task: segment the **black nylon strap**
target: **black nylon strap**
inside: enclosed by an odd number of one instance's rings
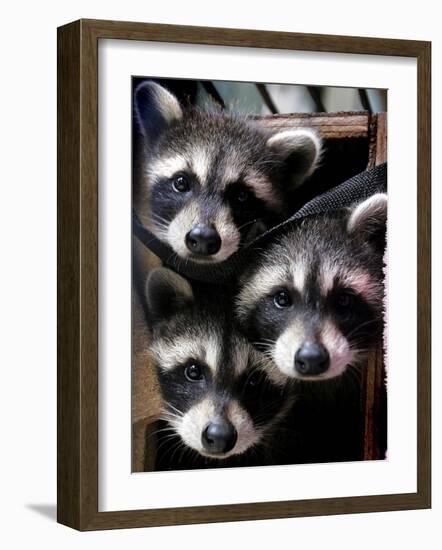
[[[260,248],[279,236],[291,225],[308,216],[316,215],[349,206],[378,192],[385,192],[387,187],[387,164],[385,163],[359,174],[321,195],[311,200],[293,215],[282,223],[272,228],[239,250],[223,262],[210,264],[181,259],[170,246],[161,241],[142,225],[136,213],[133,213],[133,232],[142,243],[161,259],[165,265],[187,278],[207,283],[222,284],[231,281],[253,257]]]

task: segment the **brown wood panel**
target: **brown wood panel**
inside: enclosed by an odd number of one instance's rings
[[[418,273],[417,282],[417,369],[417,441],[418,453],[417,478],[418,492],[431,508],[431,42],[423,43],[418,56],[418,110],[417,167],[417,223],[418,227],[417,242],[417,269]]]
[[[271,519],[343,514],[406,510],[427,508],[428,504],[419,494],[413,493],[399,494],[307,500],[251,503],[228,505],[143,510],[99,513],[93,518],[86,530],[126,528],[224,522],[231,521],[246,521],[258,519]]]
[[[98,99],[97,59],[98,52],[96,38],[82,26],[81,40],[80,109],[81,122],[80,177],[80,217],[81,229],[80,252],[80,284],[81,330],[80,334],[81,372],[81,406],[80,425],[81,467],[80,488],[81,492],[80,513],[81,529],[87,524],[98,508],[98,356],[98,148],[98,115],[97,111]]]
[[[384,352],[382,342],[380,342],[377,349],[369,356],[363,375],[363,393],[362,406],[365,411],[364,440],[364,447],[363,456],[365,460],[377,460],[385,458],[383,449],[384,443],[383,439],[385,435],[381,429],[386,420],[386,411],[387,391]],[[372,168],[387,161],[387,113],[378,113],[369,116],[369,160],[367,168]]]
[[[144,472],[146,460],[153,470],[153,459],[155,452],[155,441],[151,434],[148,438],[149,427],[161,416],[161,398],[157,379],[152,358],[149,352],[150,336],[139,294],[137,289],[133,287],[132,294],[132,426],[132,472]]]
[[[384,420],[384,410],[386,395],[386,384],[384,362],[384,353],[381,343],[370,355],[366,364],[363,378],[364,382],[364,397],[362,405],[365,412],[364,439],[364,460],[379,460],[385,458],[382,447],[383,443],[383,435],[382,431]]]
[[[360,112],[358,113],[330,113],[312,114],[275,115],[266,117],[255,117],[263,126],[276,131],[301,127],[308,127],[316,129],[320,135],[324,138],[338,139],[343,138],[365,138],[368,136],[369,122],[369,114]]]
[[[377,122],[376,145],[376,165],[383,164],[381,163],[387,162],[387,113],[382,112],[377,114]]]
[[[80,371],[80,257],[80,197],[79,186],[80,172],[80,23],[76,22],[59,31],[58,36],[57,96],[58,108],[57,130],[58,134],[57,167],[57,260],[58,264],[57,277],[57,441],[58,448],[57,461],[57,517],[59,522],[78,528],[81,497],[80,484],[80,394],[81,386]]]
[[[422,41],[361,37],[296,33],[255,30],[173,25],[86,19],[81,19],[82,28],[97,37],[131,40],[140,40],[179,43],[186,43],[261,48],[281,49],[326,52],[413,57],[418,57],[427,43]]]
[[[107,21],[83,20],[60,28],[58,34],[58,121],[58,232],[58,300],[58,521],[81,530],[224,521],[425,508],[431,505],[430,490],[430,221],[430,44],[426,42],[208,28]],[[160,510],[122,511],[107,513],[98,512],[98,468],[97,375],[98,371],[97,334],[98,289],[97,234],[97,47],[99,38],[106,38],[273,48],[417,57],[418,63],[418,292],[418,493],[269,503],[260,503]]]
[[[98,383],[98,204],[97,181],[97,58],[96,37],[86,32],[81,21],[58,28],[59,65],[58,70],[58,165],[59,267],[58,290],[61,301],[58,318],[58,346],[59,350],[58,369],[58,433],[60,437],[58,445],[59,482],[58,489],[58,522],[83,530],[98,510]],[[66,301],[75,301],[75,312],[70,316],[64,307]],[[70,249],[65,250],[67,242]]]
[[[368,132],[369,146],[369,160],[367,168],[372,168],[387,161],[387,151],[388,153],[387,144],[387,113],[381,112],[369,116]]]

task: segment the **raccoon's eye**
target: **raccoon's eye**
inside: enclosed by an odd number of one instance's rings
[[[247,386],[253,388],[255,388],[259,386],[263,383],[265,379],[265,375],[262,371],[258,370],[255,370],[250,376],[247,381]]]
[[[201,367],[198,364],[192,363],[185,366],[184,372],[185,376],[189,381],[193,382],[201,380],[204,378],[203,371]]]
[[[249,199],[250,195],[247,189],[243,188],[239,188],[236,193],[235,196],[235,198],[238,202],[243,203],[247,201]]]
[[[276,307],[280,309],[286,308],[291,306],[292,304],[292,300],[290,294],[287,289],[283,289],[279,291],[273,296],[273,301]]]
[[[183,193],[189,191],[190,187],[190,183],[187,177],[183,175],[179,175],[173,180],[172,185],[174,190],[179,193]]]
[[[344,310],[348,309],[353,306],[355,298],[355,297],[352,291],[348,290],[343,290],[339,292],[335,298],[335,304],[338,309]]]

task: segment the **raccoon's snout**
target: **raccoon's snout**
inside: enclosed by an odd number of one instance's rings
[[[185,238],[186,246],[192,253],[203,256],[208,256],[216,254],[221,249],[221,239],[215,227],[211,225],[197,224],[187,234]]]
[[[296,351],[294,363],[295,369],[300,375],[312,376],[321,374],[328,370],[330,363],[330,359],[328,351],[322,344],[314,342],[306,342]]]
[[[202,443],[205,450],[212,454],[223,454],[232,450],[236,444],[237,438],[237,432],[234,426],[228,421],[224,419],[219,419],[214,422],[210,422],[203,431],[202,436]]]

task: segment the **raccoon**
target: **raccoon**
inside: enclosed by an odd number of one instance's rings
[[[243,275],[241,286],[236,301],[236,311],[242,328],[253,343],[270,357],[283,377],[307,380],[325,380],[342,375],[349,367],[359,365],[369,350],[382,338],[384,291],[383,278],[387,207],[387,194],[378,193],[351,208],[305,219],[300,225],[292,228],[264,251],[257,263]]]
[[[260,464],[268,462],[268,439],[291,405],[292,397],[285,381],[275,380],[266,365],[267,361],[263,354],[253,348],[232,324],[231,300],[221,290],[219,295],[194,290],[185,279],[166,268],[157,268],[149,274],[146,285],[146,295],[152,330],[151,350],[156,368],[164,405],[163,435],[160,439],[155,470]]]
[[[321,141],[313,131],[308,129],[288,130],[272,133],[246,117],[234,116],[218,110],[206,111],[191,107],[183,108],[173,94],[155,82],[145,81],[136,87],[134,94],[134,111],[137,124],[143,136],[144,145],[137,161],[140,166],[134,170],[140,181],[135,184],[142,189],[137,214],[158,238],[169,245],[179,257],[202,262],[222,262],[238,250],[240,246],[285,218],[291,211],[292,197],[296,189],[314,170],[320,157]]]

